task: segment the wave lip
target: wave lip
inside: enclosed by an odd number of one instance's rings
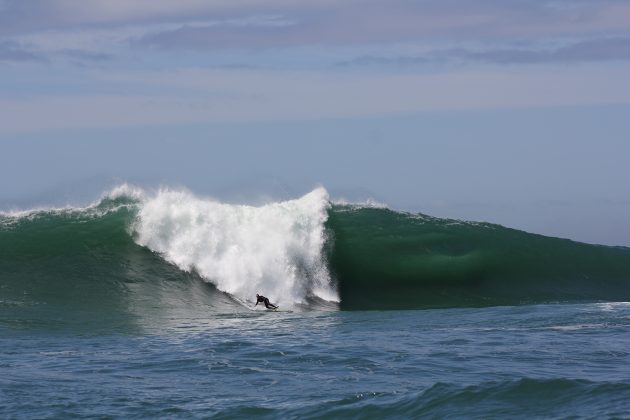
[[[284,307],[292,307],[305,301],[310,295],[330,301],[338,301],[322,250],[326,241],[325,223],[328,217],[329,201],[325,188],[318,188],[299,199],[273,203],[258,207],[227,204],[208,199],[201,199],[185,191],[162,190],[142,203],[133,227],[137,243],[161,254],[165,259],[186,271],[195,271],[222,291],[229,293],[241,301],[250,301],[256,293],[264,294]]]

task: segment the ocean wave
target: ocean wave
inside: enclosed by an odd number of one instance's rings
[[[552,379],[522,378],[523,379],[483,382],[473,385],[462,385],[450,383],[437,383],[420,392],[380,392],[368,391],[352,394],[340,399],[289,410],[246,406],[238,407],[222,412],[220,417],[227,418],[248,414],[263,418],[274,418],[278,416],[301,418],[461,418],[566,418],[566,413],[578,413],[585,418],[624,418],[627,413],[627,396],[630,391],[630,384],[623,382],[598,382],[562,378]]]
[[[0,214],[0,271],[4,301],[16,302],[21,311],[55,307],[57,303],[95,313],[124,312],[135,316],[144,303],[154,299],[162,307],[185,307],[187,301],[222,308],[252,304],[255,293],[264,294],[284,308],[326,308],[326,302],[339,302],[341,309],[396,309],[504,305],[555,302],[597,301],[610,302],[630,300],[630,248],[591,245],[523,232],[492,224],[457,221],[401,212],[378,206],[331,203],[327,191],[320,187],[298,199],[253,206],[227,204],[186,191],[163,188],[152,192],[124,184],[85,207],[38,209]],[[192,288],[203,295],[199,300],[190,296]],[[201,283],[207,287],[192,286]]]

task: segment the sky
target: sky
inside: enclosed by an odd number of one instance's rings
[[[225,200],[254,203],[300,196],[320,184],[327,188],[333,199],[361,200],[374,199],[397,209],[463,219],[488,221],[533,232],[595,243],[630,246],[630,21],[630,0],[265,0],[29,0],[0,0],[0,209],[66,204],[92,199],[115,183],[128,182],[147,187],[173,186]]]

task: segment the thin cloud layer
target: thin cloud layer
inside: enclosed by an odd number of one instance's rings
[[[199,0],[57,0],[37,1],[7,0],[0,12],[0,35],[10,36],[41,31],[97,28],[162,23],[179,24],[180,28],[167,30],[156,36],[147,37],[146,43],[165,48],[195,48],[202,49],[321,44],[342,44],[419,41],[425,38],[458,39],[506,37],[524,39],[554,36],[582,36],[593,34],[629,32],[630,3],[624,0],[482,0],[473,2],[457,0],[426,0],[421,2],[409,0],[323,0],[315,1],[281,0],[209,1]],[[276,26],[274,31],[267,25],[246,25],[221,31],[215,26],[189,27],[190,23],[197,21],[217,21],[255,19],[260,16],[274,16],[281,20],[295,23],[289,31],[282,31],[283,25]]]
[[[117,94],[99,94],[49,95],[0,101],[0,134],[80,128],[96,128],[125,126],[231,122],[317,120],[329,118],[356,118],[440,110],[466,110],[568,106],[588,104],[597,105],[630,103],[630,85],[624,69],[606,69],[582,66],[561,72],[542,68],[532,71],[491,71],[426,75],[408,74],[387,75],[371,74],[347,76],[343,74],[323,74],[315,72],[288,72],[233,70],[189,70],[111,74],[107,72],[94,74],[94,79],[83,83],[107,87]],[[611,85],[610,80],[622,81]]]
[[[456,48],[432,51],[418,56],[403,56],[387,57],[368,55],[345,61],[339,63],[340,66],[392,66],[405,67],[457,62],[457,63],[476,62],[499,64],[531,64],[554,63],[567,63],[630,60],[630,37],[623,37],[619,38],[610,38],[596,39],[573,43],[563,47],[552,49],[500,48],[487,50]]]
[[[466,41],[497,42],[505,39],[536,40],[552,37],[578,37],[599,36],[603,33],[617,34],[622,33],[630,35],[629,29],[630,3],[618,1],[594,1],[573,2],[551,1],[493,1],[467,2],[450,0],[417,2],[394,0],[387,2],[369,0],[361,2],[351,1],[317,7],[269,7],[278,16],[295,23],[289,26],[239,28],[220,26],[204,26],[192,27],[184,24],[179,28],[144,37],[142,41],[147,45],[168,49],[189,49],[208,50],[232,48],[289,47],[308,45],[324,45],[331,46],[385,43]]]
[[[46,61],[43,57],[24,48],[18,44],[14,42],[8,41],[0,41],[0,62],[29,62]]]
[[[315,0],[133,0],[0,0],[0,90],[6,94],[0,99],[0,130],[4,133],[140,125],[262,121],[360,117],[436,110],[506,108],[630,103],[628,80],[630,53],[630,0]],[[394,67],[411,67],[410,71],[400,71]],[[368,67],[381,66],[376,72]]]

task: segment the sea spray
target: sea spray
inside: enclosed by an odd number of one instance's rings
[[[338,301],[322,251],[326,240],[325,224],[330,206],[325,188],[318,188],[299,199],[273,203],[258,207],[227,204],[208,199],[199,198],[188,192],[164,189],[142,203],[134,227],[137,242],[160,254],[171,263],[186,271],[195,271],[218,288],[242,300],[251,300],[256,293],[264,294],[285,308],[303,302],[310,294],[329,301]]]

